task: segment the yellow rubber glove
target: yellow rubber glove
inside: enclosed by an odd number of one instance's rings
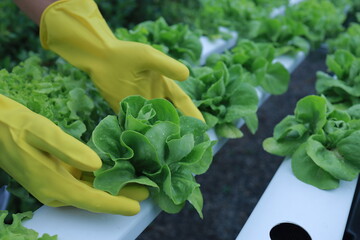
[[[93,188],[79,179],[82,171],[93,171],[99,169],[102,163],[97,154],[84,144],[64,132],[52,122],[44,117],[33,112],[22,105],[0,94],[0,167],[17,181],[43,204],[51,206],[64,206],[69,205],[95,212],[100,212],[127,215],[134,215],[140,211],[139,201],[148,197],[148,192],[145,187],[137,185],[130,186],[122,191],[123,196],[113,196],[105,192]]]
[[[109,103],[116,113],[119,109],[119,102],[124,98],[130,95],[140,95],[148,99],[157,98],[165,98],[169,100],[186,115],[192,116],[204,120],[200,112],[190,99],[172,79],[183,81],[187,79],[189,72],[186,66],[148,45],[134,42],[120,41],[115,37],[100,13],[96,4],[93,0],[60,0],[47,7],[42,15],[40,23],[40,37],[42,45],[45,49],[49,49],[61,56],[74,66],[87,72],[104,97]]]

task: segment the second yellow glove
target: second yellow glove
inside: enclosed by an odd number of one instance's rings
[[[148,191],[144,186],[132,185],[124,188],[121,192],[122,196],[114,196],[94,188],[79,180],[82,171],[94,171],[100,168],[102,164],[98,156],[87,146],[64,132],[52,122],[44,117],[33,112],[22,105],[0,94],[0,167],[10,175],[42,203],[54,207],[70,205],[90,211],[127,215],[134,215],[140,211],[139,201],[143,200],[148,197]]]

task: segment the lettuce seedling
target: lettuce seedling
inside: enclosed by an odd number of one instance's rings
[[[280,15],[274,18],[268,17],[264,17],[258,20],[259,24],[258,23],[259,27],[252,30],[252,34],[243,38],[246,38],[256,42],[263,43],[272,43],[276,50],[275,55],[279,56],[287,54],[290,55],[294,55],[299,52],[303,52],[307,53],[310,49],[310,44],[304,37],[307,31],[306,27],[300,22],[292,19],[288,17]]]
[[[268,138],[263,142],[263,146],[266,151],[276,155],[290,157],[291,159],[293,173],[299,180],[317,187],[321,189],[333,189],[339,187],[339,180],[343,180],[350,181],[356,178],[360,171],[360,157],[357,150],[360,140],[360,120],[352,119],[350,115],[346,112],[335,109],[329,105],[324,97],[316,96],[306,96],[297,103],[295,110],[295,114],[286,117],[279,123],[275,126],[273,137]]]
[[[318,48],[326,39],[337,36],[337,34],[343,31],[344,29],[342,25],[346,17],[344,9],[335,7],[330,1],[320,0],[313,0],[309,1],[303,1],[299,3],[287,8],[286,11],[285,16],[300,24],[302,24],[305,28],[305,34],[302,36],[306,39],[311,43],[312,48]]]
[[[200,11],[194,14],[195,18],[192,22],[187,22],[187,24],[192,25],[200,29],[202,29],[205,35],[212,39],[228,37],[218,29],[222,27],[238,32],[240,36],[246,36],[250,34],[259,27],[260,23],[257,19],[263,16],[268,16],[272,10],[272,6],[257,6],[256,2],[245,0],[232,1],[230,0],[202,0]]]
[[[237,128],[236,124],[239,119],[244,118],[249,129],[253,132],[256,132],[258,120],[257,122],[256,112],[258,108],[258,96],[254,86],[247,82],[247,76],[239,64],[231,66],[229,69],[223,61],[218,61],[213,68],[209,67],[197,67],[191,68],[191,72],[190,76],[186,81],[178,82],[180,86],[190,97],[203,115],[209,128],[214,128],[218,136],[228,138],[238,138],[243,136],[242,132]]]
[[[351,23],[350,25],[345,32],[341,33],[334,39],[329,39],[327,42],[328,49],[329,53],[334,54],[336,50],[343,49],[343,50],[347,50],[357,57],[360,57],[360,24],[356,23]]]
[[[182,59],[193,64],[198,64],[199,62],[202,50],[202,46],[200,40],[200,31],[196,31],[190,30],[188,26],[185,24],[180,23],[169,26],[163,18],[160,18],[155,21],[148,21],[140,23],[130,30],[123,28],[116,28],[115,35],[119,40],[134,41],[151,45],[161,51],[176,59]]]
[[[287,90],[290,79],[290,75],[288,71],[281,63],[273,62],[275,58],[275,49],[271,43],[258,43],[248,40],[242,40],[237,43],[236,47],[221,54],[213,54],[208,57],[206,64],[208,66],[213,66],[220,61],[224,62],[228,68],[234,65],[241,65],[243,72],[242,74],[246,74],[245,81],[256,87],[260,86],[264,91],[273,95],[277,95],[285,93]]]
[[[332,75],[322,72],[317,73],[316,89],[319,94],[323,94],[328,100],[332,104],[337,108],[345,110],[355,105],[360,104],[360,58],[355,57],[353,54],[346,50],[339,49],[333,55],[328,55],[326,61],[328,68],[332,74]]]
[[[164,99],[157,99],[147,100],[140,96],[129,96],[121,101],[119,115],[110,115],[102,120],[93,132],[88,145],[96,151],[103,161],[103,167],[95,172],[94,187],[108,192],[116,196],[125,184],[134,183],[145,185],[150,188],[152,197],[160,208],[166,212],[171,213],[180,212],[187,200],[195,208],[202,218],[203,200],[199,185],[196,181],[195,176],[205,173],[208,169],[212,161],[212,147],[216,142],[210,140],[206,132],[207,128],[205,123],[195,118],[181,115],[171,103]]]

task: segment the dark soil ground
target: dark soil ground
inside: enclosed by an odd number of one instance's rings
[[[287,93],[280,96],[271,96],[261,107],[258,112],[259,120],[259,129],[254,136],[243,126],[244,137],[236,140],[229,140],[214,157],[213,163],[208,172],[197,177],[197,181],[201,184],[201,188],[204,198],[204,220],[200,219],[196,211],[189,206],[185,207],[180,213],[172,215],[162,212],[137,239],[142,240],[175,239],[200,240],[204,239],[219,240],[235,239],[251,213],[283,159],[265,152],[262,147],[262,141],[266,138],[271,136],[275,125],[287,115],[292,114],[297,101],[303,97],[315,93],[316,71],[326,71],[325,58],[327,53],[322,49],[310,53],[298,68],[293,72],[289,89]]]

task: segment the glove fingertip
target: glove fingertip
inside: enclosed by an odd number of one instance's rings
[[[179,71],[177,72],[178,76],[175,80],[181,81],[185,81],[189,76],[189,70],[186,66],[182,64],[184,66],[180,67],[179,66]]]
[[[189,70],[186,65],[167,55],[151,47],[149,51],[148,52],[149,56],[151,56],[151,61],[147,61],[147,66],[144,68],[160,72],[163,75],[171,79],[179,81],[183,81],[187,79],[189,75]]]
[[[127,216],[133,216],[139,213],[141,209],[140,204],[139,202],[134,200],[133,202],[126,207],[126,209],[125,210],[123,205],[119,203],[119,207],[116,209],[114,209],[114,213],[117,214]]]
[[[100,169],[102,165],[102,162],[98,155],[93,151],[90,149],[88,149],[88,150],[83,153],[85,153],[84,156],[83,156],[86,161],[85,160],[85,165],[81,166],[81,170],[91,172]]]
[[[174,102],[174,104],[184,115],[193,117],[205,122],[205,120],[202,114],[192,101],[187,95],[186,95],[181,98],[177,98]]]
[[[174,107],[178,108],[184,115],[194,117],[204,122],[205,122],[205,120],[202,114],[199,110],[195,105],[189,96],[173,81],[167,78],[166,79],[168,95],[168,99],[176,106]]]
[[[120,190],[119,195],[127,197],[133,199],[137,201],[142,201],[148,198],[150,194],[149,195],[149,190],[145,186],[138,184],[130,184],[132,183],[128,184],[123,188]]]

